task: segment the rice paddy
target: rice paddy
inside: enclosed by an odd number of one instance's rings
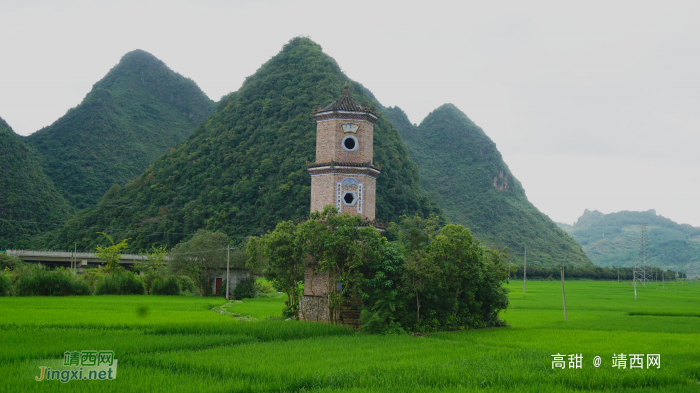
[[[251,392],[342,391],[365,392],[481,391],[548,392],[588,391],[663,392],[700,392],[700,284],[676,282],[637,288],[639,300],[635,301],[630,283],[579,281],[566,282],[568,321],[564,322],[560,282],[554,281],[529,281],[527,294],[523,294],[522,281],[511,281],[510,307],[502,314],[510,328],[437,333],[422,336],[358,334],[344,327],[284,320],[279,316],[285,299],[281,297],[228,302],[220,298],[137,296],[109,296],[0,298],[0,391],[62,392],[67,391],[122,392]],[[65,350],[113,350],[119,362],[118,378],[107,381],[34,381],[45,359],[62,359]],[[625,354],[660,354],[660,367],[634,368],[628,358],[625,369],[612,367],[614,355]],[[566,368],[552,368],[553,355],[565,355]],[[569,368],[570,354],[581,354],[581,368]],[[594,367],[594,356],[601,356],[600,367]]]

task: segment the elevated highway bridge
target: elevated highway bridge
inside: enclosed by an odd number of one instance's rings
[[[83,267],[93,264],[105,264],[94,253],[82,252],[60,251],[14,250],[7,250],[4,252],[8,255],[17,257],[25,262],[34,263],[40,263],[44,265],[71,267],[71,261],[75,259],[78,272],[81,272]],[[131,254],[122,254],[120,264],[126,268],[131,268],[134,264],[144,260],[143,255]]]

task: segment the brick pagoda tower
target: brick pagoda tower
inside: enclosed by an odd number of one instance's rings
[[[317,124],[316,163],[309,165],[308,170],[311,176],[311,211],[322,211],[327,204],[335,205],[341,213],[357,214],[369,220],[375,220],[376,179],[381,171],[372,165],[373,153],[373,127],[378,117],[374,112],[374,108],[367,108],[356,103],[349,95],[347,83],[341,97],[324,108],[317,110],[314,116]]]
[[[322,211],[325,206],[330,204],[336,207],[340,213],[357,214],[370,221],[375,221],[376,180],[381,170],[373,165],[373,128],[378,118],[373,108],[368,108],[366,104],[360,105],[351,98],[347,82],[341,97],[325,107],[317,109],[314,115],[317,124],[316,163],[308,165],[308,170],[311,177],[311,212]],[[314,276],[312,269],[306,268],[304,294],[300,300],[300,319],[323,321],[331,321],[328,307],[327,288],[335,286],[328,284],[329,277],[327,273]]]

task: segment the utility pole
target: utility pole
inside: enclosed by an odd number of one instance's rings
[[[564,310],[565,322],[569,321],[568,320],[567,318],[566,305],[565,297],[564,282],[564,266],[562,265],[560,266],[561,276],[562,289],[563,305]]]
[[[76,275],[76,259],[75,255],[77,251],[77,244],[78,243],[74,242],[74,251],[71,260],[71,266],[72,274]]]
[[[636,266],[634,269],[634,280],[633,278],[634,286],[634,294],[635,302],[637,299],[636,282]]]
[[[229,274],[230,260],[230,247],[231,246],[227,247],[227,266],[226,285],[226,297],[225,297],[228,302],[229,299],[229,284],[230,278]]]
[[[526,262],[527,250],[525,246],[524,261],[524,293],[526,293]]]

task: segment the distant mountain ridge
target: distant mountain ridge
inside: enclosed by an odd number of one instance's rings
[[[639,223],[647,223],[647,265],[667,269],[683,271],[687,268],[691,275],[700,274],[700,229],[686,224],[679,224],[665,217],[657,215],[654,209],[642,212],[632,211],[623,211],[615,213],[604,214],[596,210],[591,211],[587,209],[574,225],[557,224],[579,242],[590,259],[599,266],[633,266],[637,261],[637,256],[639,249],[640,229]]]
[[[28,246],[31,236],[61,224],[73,214],[74,210],[60,194],[51,181],[44,173],[31,148],[11,128],[4,120],[0,117],[0,250],[11,248],[24,248]]]
[[[153,162],[142,174],[122,187],[112,187],[97,205],[83,211],[64,226],[37,241],[49,248],[62,248],[77,242],[80,249],[92,248],[99,239],[98,231],[107,230],[116,238],[130,238],[133,249],[148,249],[153,244],[175,245],[200,228],[219,230],[239,239],[251,235],[259,235],[273,228],[281,220],[307,219],[310,207],[310,178],[306,166],[315,159],[316,123],[311,113],[317,104],[329,104],[340,95],[346,82],[350,81],[350,94],[354,100],[378,106],[371,93],[360,84],[348,79],[334,59],[323,53],[320,46],[307,38],[298,37],[292,40],[244,82],[240,90],[224,97],[218,105],[216,113],[198,127],[190,137]],[[376,216],[380,222],[396,221],[403,214],[440,214],[440,208],[420,193],[417,168],[410,159],[398,133],[388,120],[380,117],[374,127],[374,163],[382,167],[377,183]]]
[[[98,202],[106,191],[114,184],[124,184],[141,174],[153,160],[189,136],[196,126],[210,116],[215,111],[215,103],[206,96],[193,81],[182,76],[169,69],[164,63],[145,51],[135,50],[124,55],[120,61],[103,79],[96,83],[81,103],[51,125],[27,137],[26,141],[37,150],[44,171],[52,180],[63,196],[76,208],[85,208]]]
[[[592,264],[579,245],[528,201],[521,183],[513,176],[493,141],[473,122],[462,112],[452,104],[445,104],[431,112],[418,127],[411,124],[404,112],[399,107],[387,108],[383,113],[399,130],[403,140],[409,148],[409,155],[419,168],[421,189],[443,208],[446,216],[453,222],[469,227],[476,237],[492,247],[508,247],[514,261],[522,262],[525,247],[527,247],[527,262],[550,267],[559,264],[583,266]]]

